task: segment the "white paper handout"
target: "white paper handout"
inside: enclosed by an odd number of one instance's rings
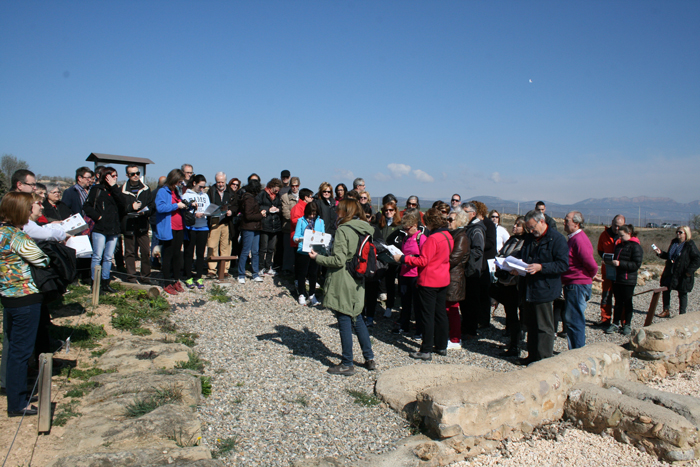
[[[87,224],[83,218],[80,214],[75,214],[57,224],[66,234],[71,235],[75,235],[82,232],[88,228]]]
[[[308,229],[304,231],[304,235],[302,245],[302,251],[308,253],[311,249],[313,245],[322,245],[327,248],[329,247],[331,240],[332,236],[323,232]]]
[[[209,205],[203,212],[205,216],[210,216],[214,215],[214,217],[218,217],[222,215],[221,208],[222,207],[213,203],[210,203]],[[217,211],[220,211],[215,215],[213,214]]]
[[[93,252],[90,241],[88,236],[74,236],[66,239],[66,246],[67,246],[76,250],[76,258],[82,258],[91,257]]]
[[[387,245],[387,249],[392,256],[399,255],[403,255],[403,253],[399,248],[394,245]]]
[[[529,265],[521,260],[511,256],[505,258],[499,257],[495,258],[496,263],[500,269],[507,271],[515,270],[519,272],[517,273],[522,276],[526,275],[526,270]]]

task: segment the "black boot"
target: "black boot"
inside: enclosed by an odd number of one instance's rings
[[[103,280],[100,285],[100,289],[102,293],[117,293],[117,290],[116,290],[110,286],[110,280]]]

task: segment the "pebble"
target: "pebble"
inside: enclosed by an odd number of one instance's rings
[[[198,334],[195,349],[207,363],[204,373],[212,378],[212,393],[198,409],[203,426],[202,443],[215,451],[221,440],[236,439],[235,448],[221,458],[228,465],[257,465],[288,466],[295,460],[322,457],[343,457],[351,461],[361,460],[371,453],[381,453],[393,449],[393,443],[413,434],[410,424],[383,403],[367,407],[355,403],[347,390],[354,390],[373,395],[377,377],[385,370],[401,366],[421,364],[408,357],[408,353],[418,349],[421,342],[391,333],[397,313],[385,320],[379,306],[370,332],[378,369],[373,373],[362,368],[363,359],[356,338],[354,348],[357,373],[350,377],[328,375],[326,371],[330,366],[339,364],[341,351],[336,319],[331,311],[322,307],[301,307],[291,294],[294,282],[277,276],[266,276],[263,283],[222,282],[232,301],[224,304],[209,300],[207,292],[216,281],[206,281],[205,291],[195,290],[167,297],[173,307],[173,316],[180,330]],[[490,329],[480,330],[480,340],[468,342],[466,349],[449,351],[447,357],[434,357],[432,364],[460,364],[477,365],[493,371],[513,371],[519,369],[512,361],[498,356],[508,340],[501,335],[505,322],[503,308],[497,307]],[[530,440],[534,443],[520,463],[505,464],[503,455],[481,455],[474,465],[520,465],[536,462],[546,465],[598,465],[591,461],[591,452],[603,454],[605,449],[578,448],[583,464],[569,462],[570,457],[550,461],[538,460],[537,453],[559,459],[553,444],[538,446],[537,429]],[[610,446],[611,439],[568,428],[555,444],[589,446],[591,436]],[[621,334],[606,335],[601,330],[587,327],[587,342],[613,342],[622,346],[629,339]],[[638,460],[639,450],[612,442],[625,452],[629,462],[607,460],[599,465],[662,465]],[[651,294],[636,297],[633,328],[643,324]],[[590,325],[600,318],[599,295],[593,295],[585,313]],[[694,291],[689,296],[689,310],[698,310],[700,295]],[[556,338],[555,352],[567,351],[566,339]],[[631,366],[641,368],[645,363],[632,358]],[[505,445],[516,451],[518,444],[507,441]],[[658,287],[658,282],[650,281],[644,288]]]

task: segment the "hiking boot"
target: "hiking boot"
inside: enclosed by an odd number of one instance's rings
[[[164,289],[165,292],[172,295],[177,295],[178,293],[178,292],[172,284],[168,284]]]
[[[670,311],[667,309],[666,309],[661,312],[661,313],[657,315],[657,317],[662,318],[666,318],[670,317]]]
[[[104,293],[117,293],[117,290],[116,290],[110,286],[110,282],[108,279],[107,281],[103,281],[100,286],[100,291]]]
[[[367,360],[364,365],[365,367],[368,371],[372,371],[376,370],[376,363],[374,359],[370,359],[372,360]]]
[[[613,334],[618,332],[619,330],[619,326],[615,324],[611,324],[604,330],[605,334]]]
[[[338,375],[350,376],[355,374],[356,370],[355,370],[354,366],[346,366],[341,364],[336,366],[330,367],[327,371],[329,374]]]
[[[429,352],[423,352],[418,351],[414,352],[408,353],[411,358],[427,361],[431,361],[432,359],[432,354]]]
[[[185,281],[185,285],[190,289],[194,289],[195,287],[194,279],[192,278],[190,278]]]
[[[631,335],[631,326],[627,324],[623,325],[620,332],[624,335],[627,336]]]
[[[198,278],[200,279],[197,279],[196,284],[197,288],[201,290],[205,288],[204,284],[204,280],[202,278]]]
[[[178,292],[185,292],[185,290],[180,281],[176,281],[173,286]]]

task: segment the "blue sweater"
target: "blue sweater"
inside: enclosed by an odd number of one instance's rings
[[[159,240],[164,241],[173,240],[171,218],[171,214],[178,209],[177,204],[172,204],[172,192],[170,188],[164,185],[158,192],[155,199],[156,219],[157,229],[156,236]]]
[[[306,255],[309,253],[301,251],[303,247],[302,243],[303,243],[304,232],[309,225],[308,220],[304,217],[302,217],[298,220],[293,238],[295,240],[300,239],[298,246],[297,252]],[[319,217],[317,217],[314,223],[313,230],[323,233],[325,232],[325,228],[324,221]]]

